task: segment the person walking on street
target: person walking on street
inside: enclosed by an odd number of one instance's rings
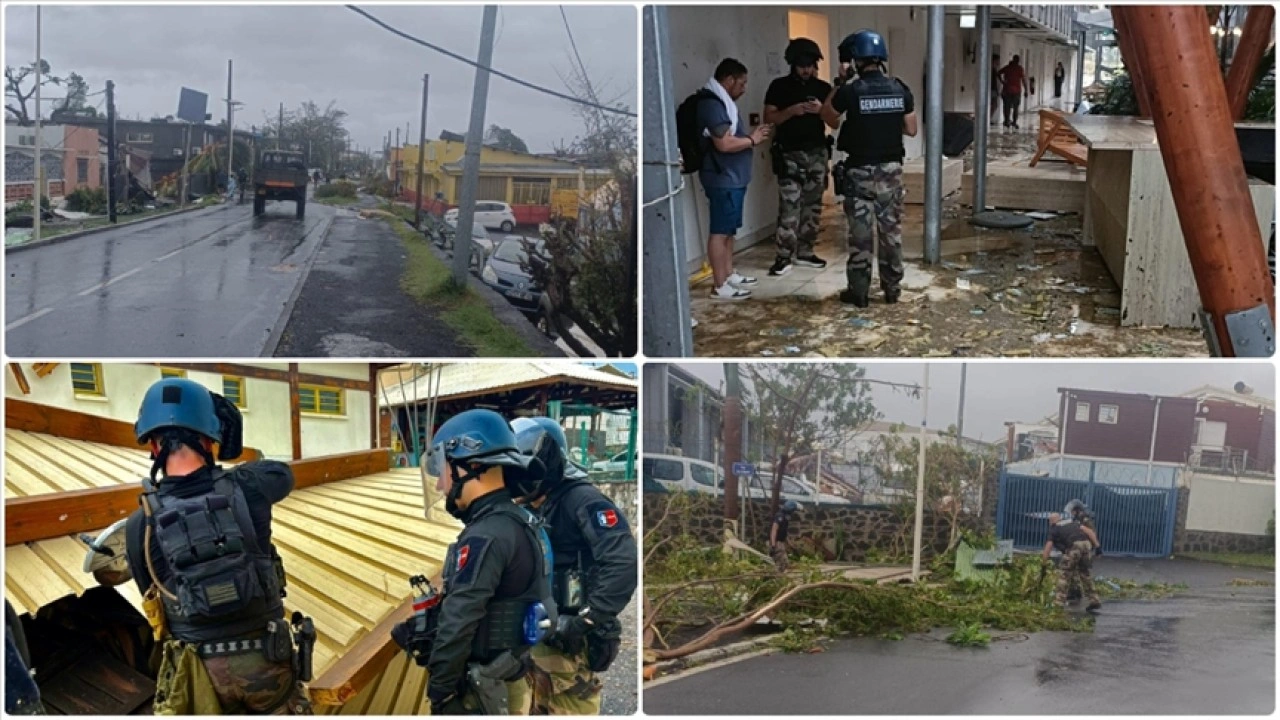
[[[826,262],[814,254],[830,157],[827,133],[821,117],[822,100],[831,92],[831,85],[817,77],[819,63],[824,57],[814,40],[801,37],[790,41],[783,56],[791,69],[790,73],[773,81],[765,94],[764,122],[777,127],[770,152],[779,190],[779,214],[776,234],[777,254],[769,274],[774,277],[786,274],[793,266],[821,269],[826,267]]]
[[[862,30],[845,38],[839,47],[842,70],[822,109],[822,117],[830,128],[841,127],[837,147],[848,155],[837,168],[842,175],[837,192],[843,196],[849,236],[850,254],[846,263],[847,288],[840,295],[841,301],[863,308],[868,307],[871,282],[874,230],[879,234],[879,276],[886,303],[896,303],[900,295],[900,283],[904,274],[901,250],[901,217],[905,192],[902,181],[904,152],[903,135],[916,136],[917,120],[912,93],[900,79],[886,75],[887,49],[882,36],[870,30]]]
[[[520,450],[532,459],[530,466],[541,468],[545,475],[514,491],[519,502],[532,508],[547,527],[554,558],[552,585],[560,622],[554,635],[532,649],[529,679],[532,689],[534,714],[567,715],[599,715],[601,710],[602,674],[612,665],[621,647],[621,625],[617,616],[629,605],[636,590],[639,553],[631,527],[622,511],[587,478],[587,472],[571,460],[563,428],[549,417],[517,418],[511,424]]]
[[[548,626],[554,629],[557,617],[551,589],[551,548],[545,533],[532,513],[515,505],[510,489],[528,482],[530,458],[519,451],[516,438],[506,420],[493,410],[473,409],[455,415],[440,426],[423,461],[424,484],[434,485],[445,494],[445,510],[465,525],[445,556],[442,597],[430,612],[439,613],[428,623],[436,629],[425,661],[429,672],[427,694],[433,715],[479,714],[492,715],[528,715],[533,700],[526,678],[530,648],[545,638],[545,632],[530,638],[530,618],[544,617]]]
[[[733,256],[736,234],[742,225],[746,190],[751,178],[754,150],[771,136],[772,127],[766,124],[749,131],[735,102],[746,93],[748,74],[746,66],[731,57],[719,62],[712,77],[697,95],[697,128],[708,146],[698,175],[709,202],[708,258],[712,269],[714,286],[711,292],[712,300],[737,301],[751,297],[750,287],[758,282],[756,278],[740,274],[733,268]]]
[[[1094,519],[1085,504],[1080,499],[1073,499],[1066,505],[1065,512],[1068,517],[1063,521],[1075,523],[1094,532],[1096,537],[1097,530]],[[1068,595],[1068,601],[1079,600],[1082,596],[1082,590],[1077,579],[1071,583]],[[1093,549],[1093,555],[1102,555],[1102,550],[1100,544],[1094,544]]]
[[[789,566],[788,543],[790,516],[798,510],[798,504],[793,500],[787,500],[775,516],[770,531],[770,555],[778,572],[785,573]]]
[[[192,380],[171,377],[154,383],[144,395],[134,428],[138,443],[148,445],[153,461],[150,477],[143,481],[142,508],[131,515],[124,526],[128,572],[143,594],[143,606],[162,645],[153,714],[312,714],[302,683],[310,680],[310,661],[316,633],[311,620],[296,613],[287,622],[282,600],[286,581],[283,562],[272,542],[272,507],[293,491],[294,477],[288,464],[267,460],[247,462],[225,471],[214,458],[230,461],[242,453],[242,422],[236,406]],[[128,576],[111,580],[99,577],[106,585],[126,581]]]
[[[1057,549],[1061,554],[1059,573],[1055,589],[1055,603],[1062,608],[1066,606],[1070,587],[1073,582],[1079,582],[1083,594],[1089,601],[1086,610],[1092,613],[1098,611],[1102,607],[1090,574],[1094,548],[1098,543],[1097,536],[1093,531],[1074,522],[1061,522],[1062,516],[1058,513],[1051,513],[1049,517],[1049,533],[1042,552],[1042,562],[1048,563],[1052,550]]]
[[[1015,54],[1007,65],[999,71],[999,77],[1004,110],[1004,127],[1018,129],[1018,118],[1020,102],[1023,97],[1029,97],[1029,90],[1024,69],[1020,63],[1020,57]]]

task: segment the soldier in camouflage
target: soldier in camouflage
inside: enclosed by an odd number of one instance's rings
[[[913,96],[904,83],[884,73],[887,51],[883,38],[873,31],[863,30],[849,36],[839,45],[841,72],[820,113],[829,127],[841,127],[837,147],[848,155],[836,168],[843,167],[837,192],[843,195],[849,235],[850,253],[846,266],[848,286],[840,295],[842,301],[864,308],[869,305],[874,232],[878,230],[880,281],[887,303],[897,303],[903,271],[901,255],[901,215],[903,202],[902,163],[905,153],[902,136],[916,136],[917,126]]]
[[[1072,522],[1061,522],[1062,516],[1056,512],[1049,515],[1049,535],[1042,551],[1042,562],[1048,562],[1053,549],[1057,549],[1062,554],[1055,591],[1055,603],[1062,608],[1067,604],[1069,590],[1073,583],[1079,583],[1084,596],[1088,598],[1089,603],[1086,609],[1094,613],[1102,607],[1091,577],[1091,566],[1094,548],[1098,543],[1097,535],[1091,529]]]
[[[783,55],[792,69],[788,75],[776,79],[770,84],[765,97],[764,118],[766,123],[775,125],[776,131],[772,148],[773,166],[779,189],[779,214],[776,234],[777,254],[769,275],[778,276],[786,274],[793,266],[823,269],[827,263],[814,254],[830,156],[827,134],[820,116],[822,100],[831,92],[831,86],[817,77],[818,65],[823,56],[816,43],[808,38],[796,38],[789,43]]]

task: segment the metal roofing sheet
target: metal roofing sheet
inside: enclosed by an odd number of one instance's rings
[[[273,539],[287,567],[287,611],[299,610],[313,618],[319,634],[313,662],[316,678],[410,596],[408,578],[416,574],[434,575],[440,569],[447,547],[458,535],[460,525],[449,516],[423,518],[421,482],[417,469],[394,469],[390,471],[299,489],[273,508]],[[144,452],[18,431],[6,431],[6,491],[18,496],[134,482],[148,471],[151,463]],[[5,592],[19,612],[31,613],[62,596],[82,594],[95,581],[80,569],[87,547],[72,535],[5,547]],[[402,654],[373,685],[377,691],[365,701],[370,713],[388,715],[402,706],[415,711],[422,695],[422,683],[404,682],[405,673],[421,670],[414,665],[404,666]],[[140,610],[142,597],[130,582],[117,589]]]
[[[558,378],[577,380],[603,387],[636,390],[638,381],[575,363],[529,362],[518,363],[446,364],[442,366],[439,383],[439,400],[532,385]],[[405,382],[389,384],[379,398],[380,404],[395,406],[418,402],[430,397],[429,374],[409,380],[407,373]],[[389,377],[396,377],[394,373],[389,373]]]

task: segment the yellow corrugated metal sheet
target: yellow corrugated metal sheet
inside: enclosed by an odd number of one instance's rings
[[[410,596],[408,577],[421,573],[430,576],[440,569],[448,544],[455,539],[461,526],[442,512],[429,521],[423,517],[421,483],[417,469],[398,469],[298,490],[273,508],[273,538],[288,571],[286,609],[301,611],[314,619],[319,634],[313,663],[317,677]],[[6,431],[6,489],[16,496],[133,482],[148,472],[150,463],[146,453],[17,431]],[[81,570],[86,545],[70,536],[12,546],[5,549],[5,591],[19,612],[32,613],[50,602],[69,595],[83,593],[95,581]],[[406,673],[422,670],[399,657],[361,698],[372,714],[390,714],[404,706],[406,712],[415,711],[422,694],[422,682],[405,682]],[[142,599],[132,583],[118,588],[139,609]]]
[[[491,391],[497,392],[507,388],[526,386],[557,377],[562,377],[579,380],[598,386],[635,390],[638,385],[636,380],[600,371],[579,363],[519,362],[515,363],[465,363],[447,364],[442,367],[439,382],[439,400],[446,400],[453,397]],[[430,375],[424,375],[413,380],[406,371],[404,383],[391,382],[379,398],[380,404],[396,406],[423,401],[431,396]],[[398,380],[395,372],[389,372],[387,377]]]

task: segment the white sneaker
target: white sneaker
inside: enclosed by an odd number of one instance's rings
[[[724,283],[726,284],[712,290],[709,297],[714,300],[729,301],[747,300],[752,294],[750,290],[739,289],[729,282]]]
[[[695,328],[698,326],[698,322],[695,318],[691,318],[691,328]]]
[[[728,284],[738,287],[746,285],[753,285],[757,283],[757,278],[742,275],[735,270],[727,279]]]

